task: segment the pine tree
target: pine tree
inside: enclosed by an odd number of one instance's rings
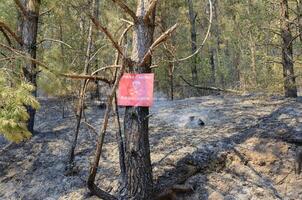
[[[5,73],[0,71],[0,128],[0,132],[7,140],[18,143],[26,139],[30,138],[31,134],[28,130],[26,123],[29,118],[29,116],[26,110],[26,106],[31,106],[36,109],[40,108],[37,100],[30,94],[34,89],[34,87],[28,83],[24,82],[16,83],[9,85],[12,81],[5,77]]]

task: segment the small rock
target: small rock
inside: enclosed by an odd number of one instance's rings
[[[211,193],[208,198],[208,200],[224,200],[224,196],[220,193],[216,191],[212,193]]]

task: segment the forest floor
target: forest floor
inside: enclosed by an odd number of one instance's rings
[[[269,96],[247,95],[245,96],[212,96],[172,101],[161,100],[155,102],[150,112],[150,142],[154,181],[158,185],[164,185],[168,182],[180,176],[182,172],[178,171],[178,166],[187,165],[198,166],[198,170],[182,183],[192,185],[195,192],[179,199],[210,199],[214,200],[251,199],[302,199],[302,176],[294,174],[294,157],[297,147],[292,141],[302,141],[302,100],[287,99],[277,96]],[[41,199],[45,200],[58,199],[98,199],[89,195],[85,184],[89,168],[89,164],[93,159],[96,142],[96,135],[83,123],[76,152],[76,160],[77,172],[72,176],[64,176],[68,151],[75,128],[75,118],[72,112],[66,113],[70,116],[61,118],[61,104],[55,99],[41,99],[42,108],[38,111],[36,126],[37,134],[28,141],[21,144],[8,144],[0,141],[0,199],[22,199],[27,200]],[[115,136],[116,127],[111,117],[109,130],[105,140],[104,148],[96,181],[100,187],[114,194],[119,185],[118,177],[119,173],[118,152]],[[87,121],[99,130],[104,111],[94,106],[89,106],[86,110]],[[200,127],[195,120],[202,119],[206,126]],[[195,117],[193,121],[189,122],[191,116]]]

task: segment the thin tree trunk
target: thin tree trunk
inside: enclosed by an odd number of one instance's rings
[[[69,155],[69,165],[67,169],[70,171],[72,169],[74,160],[74,153],[77,143],[80,128],[82,117],[84,113],[84,107],[85,93],[87,85],[89,81],[85,80],[86,81],[82,81],[82,84],[79,96],[79,99],[77,107],[76,116],[77,121],[76,122],[76,128],[74,136]],[[89,22],[89,30],[87,38],[87,45],[85,61],[84,66],[84,71],[83,69],[84,74],[88,74],[89,68],[90,55],[92,46],[92,22]],[[91,12],[95,14],[94,8],[95,10],[95,0],[93,0],[91,4]]]
[[[255,39],[254,41],[252,30],[250,30],[249,33],[249,44],[251,60],[251,67],[253,75],[252,74],[252,79],[251,81],[254,87],[257,87],[257,80],[256,57],[256,48]],[[252,16],[251,13],[251,9],[253,9],[253,2],[250,0],[248,2],[247,10],[247,14],[250,16]]]
[[[249,44],[251,55],[251,66],[253,75],[252,78],[252,83],[254,87],[257,87],[257,77],[256,60],[256,46],[254,41],[252,37],[252,33],[249,33],[249,35],[250,39]]]
[[[194,12],[193,0],[188,0],[189,17],[191,28],[191,47],[192,53],[196,52],[197,48],[197,41],[196,24],[196,20],[197,14],[198,13]],[[193,63],[191,64],[191,68],[192,78],[193,84],[197,85],[198,83],[197,65],[197,57],[196,54],[193,58]]]
[[[235,74],[235,79],[238,84],[240,89],[242,88],[244,89],[245,87],[241,79],[240,61],[240,54],[241,53],[237,52],[236,51],[234,60]]]
[[[293,43],[292,45],[293,38],[290,27],[290,25],[288,2],[287,0],[280,0],[281,12],[280,11],[281,18],[280,25],[282,41],[281,48],[282,46],[282,62],[283,68],[284,84],[285,96],[288,97],[297,97],[297,89],[295,77],[294,73],[293,52]]]
[[[210,58],[211,74],[211,81],[213,84],[214,86],[216,82],[216,71],[215,56],[215,49],[211,48],[213,49],[210,49]]]
[[[170,97],[173,102],[174,99],[174,79],[173,81],[174,77],[173,75],[174,71],[174,63],[169,63],[169,67],[168,71],[169,69],[169,73],[170,89]]]
[[[36,44],[37,40],[38,26],[40,2],[40,0],[24,0],[20,1],[26,12],[24,16],[20,16],[21,21],[19,24],[19,28],[21,35],[23,45],[22,50],[32,58],[36,60],[37,54],[37,49]],[[26,80],[32,84],[35,88],[32,93],[33,96],[37,97],[37,67],[35,62],[27,61],[25,65],[22,69]],[[27,127],[29,131],[33,133],[34,129],[34,121],[36,110],[30,106],[26,106],[27,111],[29,115],[29,118],[27,122]]]

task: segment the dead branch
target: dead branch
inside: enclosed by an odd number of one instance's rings
[[[200,46],[195,52],[190,55],[186,57],[172,60],[168,60],[168,62],[179,62],[187,60],[198,54],[203,47],[208,38],[209,37],[212,25],[213,15],[213,7],[212,2],[211,0],[207,0],[209,1],[210,9],[210,14],[209,25],[207,31],[207,32],[203,41]]]
[[[148,8],[144,17],[144,21],[147,22],[149,21],[150,17],[154,11],[155,7],[156,9],[156,5],[158,1],[159,0],[152,0],[149,6],[149,8]]]
[[[125,2],[122,1],[124,0],[111,0],[115,3],[128,14],[133,18],[134,22],[138,21],[137,20],[137,17],[134,11],[131,10]]]
[[[87,183],[88,187],[92,193],[101,198],[105,200],[117,200],[117,198],[103,190],[98,187],[92,182],[90,184],[89,182]]]
[[[119,68],[122,66],[120,65],[109,65],[111,66],[106,66],[99,69],[98,69],[91,74],[92,75],[94,75],[101,71],[103,71],[109,69]]]
[[[93,163],[90,168],[90,171],[87,183],[87,185],[90,191],[99,197],[105,199],[103,194],[101,189],[97,187],[94,183],[99,163],[101,152],[102,154],[102,149],[105,136],[108,124],[110,111],[113,105],[113,100],[116,95],[116,91],[120,80],[125,70],[128,66],[132,65],[132,61],[130,59],[124,58],[123,57],[123,62],[120,70],[116,75],[115,79],[114,84],[112,87],[110,95],[107,98],[106,110],[105,113],[97,144],[97,148],[95,154],[95,159]],[[119,45],[120,46],[123,37],[131,27],[132,26],[128,26],[122,34],[120,38]],[[123,54],[117,53],[116,59],[115,62],[115,66],[116,64],[117,66],[120,55],[124,55]],[[106,197],[106,199],[114,198],[116,198],[112,196],[109,198]]]
[[[51,12],[55,7],[54,5],[53,7],[52,7],[49,9],[41,13],[39,16],[42,16]]]
[[[232,90],[228,89],[224,89],[215,87],[207,87],[196,85],[191,84],[191,83],[186,80],[181,76],[179,76],[185,83],[192,87],[199,89],[207,90],[218,91],[222,92],[235,93],[240,93],[240,91]]]
[[[12,60],[17,58],[13,56],[14,57],[7,57],[0,59],[0,62],[8,60]]]
[[[21,12],[21,13],[24,17],[28,17],[28,11],[27,13],[26,9],[20,1],[21,0],[14,0],[14,1]]]
[[[92,125],[85,121],[81,122],[86,125],[91,131],[92,129],[92,131],[97,137],[98,134],[96,130]]]
[[[83,75],[77,74],[71,74],[59,73],[59,75],[64,76],[64,77],[74,79],[87,80],[102,81],[108,84],[112,84],[112,81],[100,76]]]
[[[124,72],[125,68],[131,64],[131,61],[127,59],[124,59],[124,62],[118,74],[110,94],[107,98],[107,104],[106,111],[104,117],[103,122],[98,140],[97,145],[97,149],[96,149],[94,161],[90,168],[90,171],[87,183],[87,185],[90,191],[96,195],[101,198],[104,198],[104,195],[102,193],[98,193],[99,190],[102,190],[94,185],[95,178],[97,171],[101,154],[105,136],[107,129],[110,113],[112,106],[113,99],[116,93],[117,88],[120,80]]]
[[[45,38],[43,39],[35,45],[37,46],[43,43],[44,42],[48,41],[55,42],[62,44],[70,48],[72,48],[72,46],[60,40],[48,38]]]
[[[122,47],[116,42],[110,32],[108,32],[107,28],[103,27],[98,20],[94,17],[90,15],[89,16],[90,18],[98,30],[104,33],[105,33],[105,34],[109,39],[112,43],[114,47],[119,53],[120,55],[121,53],[122,57],[125,57],[123,53]]]
[[[109,84],[112,84],[112,81],[100,76],[83,75],[79,74],[69,74],[57,72],[54,70],[50,69],[47,65],[36,59],[32,58],[21,52],[20,51],[10,47],[1,43],[0,42],[0,47],[2,47],[20,56],[21,57],[31,61],[32,62],[47,70],[56,75],[61,76],[68,78],[75,79],[93,80],[97,80],[102,81]]]
[[[173,26],[165,32],[157,39],[156,39],[150,47],[146,54],[144,56],[141,63],[140,62],[139,66],[144,66],[149,59],[152,54],[152,53],[156,47],[157,47],[163,42],[168,39],[171,35],[176,29],[178,25],[179,24],[176,24]]]
[[[130,21],[123,18],[119,19],[124,22],[128,23],[128,24],[133,26],[134,24],[134,23]]]
[[[0,22],[0,27],[1,27],[9,33],[20,45],[23,45],[22,39],[19,37],[17,35],[12,29],[10,29],[8,25],[1,21]]]
[[[3,28],[0,26],[0,30],[3,34],[9,45],[10,47],[12,43],[9,37]]]

